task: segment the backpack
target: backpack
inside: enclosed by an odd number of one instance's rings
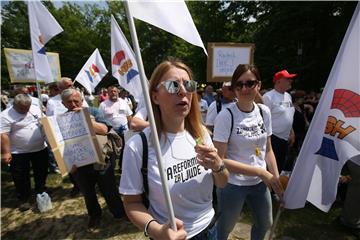
[[[105,170],[111,165],[115,166],[115,162],[117,158],[120,154],[123,147],[123,141],[121,137],[112,129],[105,135],[96,135],[97,139],[99,143],[103,159],[105,160],[106,165],[95,164],[94,167],[97,170]]]

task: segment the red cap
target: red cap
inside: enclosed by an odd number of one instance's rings
[[[289,78],[289,79],[294,77],[298,75],[296,74],[289,74],[287,70],[282,70],[276,73],[275,74],[273,78],[273,83],[274,83],[278,80],[282,78]]]

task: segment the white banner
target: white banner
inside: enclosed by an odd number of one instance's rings
[[[180,1],[129,1],[128,3],[130,12],[132,17],[136,18],[153,25],[175,35],[196,46],[202,47],[204,51],[207,56],[207,52],[191,16],[191,15],[184,1]]]
[[[296,164],[292,173],[284,196],[285,208],[294,209],[304,207],[306,199],[320,209],[327,212],[330,208],[336,197],[339,175],[345,162],[354,157],[360,155],[360,68],[360,15],[359,17],[360,4],[358,4],[343,41],[332,69],[323,92],[303,145],[299,154]]]
[[[111,15],[111,54],[112,70],[112,74],[118,81],[120,86],[126,89],[129,93],[133,95],[136,101],[139,102],[143,95],[138,67],[136,62],[134,53],[114,17]]]
[[[107,73],[108,71],[106,68],[102,58],[98,49],[96,48],[92,54],[82,68],[78,74],[75,79],[75,81],[79,82],[88,92],[90,95],[93,91],[94,93],[95,88],[102,79]]]
[[[52,38],[63,31],[61,27],[55,19],[43,4],[39,1],[28,1],[28,10],[30,30],[30,36],[35,70],[35,74],[36,80],[40,81],[44,81],[48,83],[54,81],[54,77],[51,71],[50,65],[47,58],[45,48],[45,44]]]

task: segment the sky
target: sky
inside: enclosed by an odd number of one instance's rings
[[[63,4],[63,2],[72,2],[77,4],[81,6],[84,6],[84,4],[96,4],[96,5],[105,7],[107,6],[105,2],[105,0],[95,0],[79,1],[73,1],[57,0],[55,1],[53,0],[53,2],[55,6],[55,7],[60,8]]]

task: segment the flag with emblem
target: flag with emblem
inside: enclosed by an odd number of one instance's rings
[[[35,76],[37,81],[43,81],[47,83],[52,82],[56,80],[56,75],[53,75],[47,58],[45,48],[45,44],[52,38],[63,31],[62,27],[58,23],[55,19],[43,4],[39,1],[28,1],[28,11],[30,30],[30,34],[33,57],[35,72]]]
[[[118,24],[113,16],[111,16],[111,54],[112,70],[112,74],[118,81],[120,86],[124,88],[131,94],[132,94],[137,102],[141,99],[143,94],[140,79],[138,68],[134,53],[131,48],[126,38]]]
[[[341,170],[346,161],[351,159],[355,162],[360,152],[360,73],[359,69],[360,63],[360,22],[359,11],[360,7],[359,3],[355,10],[332,69],[321,97],[316,111],[298,157],[296,164],[292,173],[284,196],[285,208],[292,209],[301,208],[305,206],[306,200],[310,202],[323,211],[327,212],[336,198],[337,187]]]
[[[79,82],[89,93],[95,92],[95,88],[102,79],[107,73],[108,72],[98,49],[95,49],[95,50],[84,65],[78,74],[75,79],[75,81]]]
[[[194,45],[202,48],[207,55],[207,52],[187,7],[185,1],[182,0],[178,1],[129,1],[128,3],[131,16],[138,19],[153,25],[179,37],[190,43]]]

